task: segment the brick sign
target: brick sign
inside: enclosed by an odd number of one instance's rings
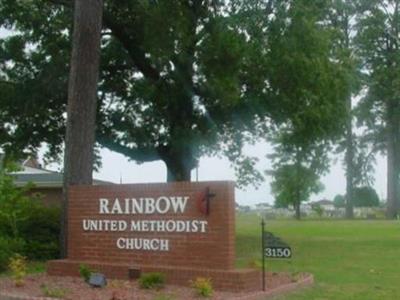
[[[85,263],[103,271],[110,276],[120,278],[129,277],[130,270],[134,268],[142,272],[159,271],[168,274],[170,282],[185,284],[196,275],[212,277],[217,286],[243,290],[245,281],[258,278],[255,271],[234,270],[235,258],[235,206],[233,182],[212,182],[192,183],[185,182],[181,183],[92,186],[70,186],[68,218],[68,259],[53,261],[48,264],[48,273],[58,275],[76,275],[79,263]]]

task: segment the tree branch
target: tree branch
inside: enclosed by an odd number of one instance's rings
[[[0,84],[10,85],[15,86],[18,84],[15,82],[4,80],[0,80]]]
[[[69,7],[73,8],[73,2],[70,0],[45,0],[48,2],[53,4],[58,5]]]
[[[266,6],[265,11],[265,15],[268,16],[271,14],[272,14],[273,10],[273,5],[272,0],[269,0]]]
[[[114,37],[119,40],[122,45],[126,50],[133,61],[135,65],[138,69],[144,76],[150,80],[155,82],[159,81],[161,77],[159,71],[152,65],[150,60],[145,56],[145,52],[139,47],[139,43],[133,36],[128,34],[125,29],[123,25],[116,21],[114,17],[108,12],[104,10],[103,15],[103,25],[110,29]],[[70,0],[45,0],[50,3],[69,7],[73,7],[73,2]]]
[[[145,53],[139,46],[139,42],[131,35],[127,34],[123,26],[117,22],[109,13],[105,11],[103,16],[104,24],[107,27],[111,30],[113,35],[118,39],[129,54],[133,61],[136,66],[143,75],[147,78],[155,82],[160,80],[160,74],[158,70],[153,66],[148,58],[146,58]]]
[[[154,147],[143,147],[133,148],[123,145],[119,143],[113,138],[99,134],[97,136],[97,141],[100,145],[118,153],[122,154],[127,157],[138,162],[149,162],[153,161],[160,160],[160,157],[157,151]]]

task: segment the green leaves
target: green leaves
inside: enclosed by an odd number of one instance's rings
[[[270,174],[274,177],[271,186],[272,192],[275,196],[275,205],[279,207],[286,207],[289,205],[297,205],[304,201],[308,200],[311,194],[318,193],[323,190],[323,186],[319,180],[319,176],[311,169],[301,165],[295,164],[285,164],[280,166]]]
[[[264,135],[266,131],[281,132],[286,144],[292,144],[304,148],[311,143],[320,145],[340,132],[343,126],[344,107],[341,99],[349,90],[343,85],[348,78],[347,67],[332,58],[332,34],[326,23],[328,7],[325,1],[262,0],[240,1],[124,1],[108,0],[105,5],[98,106],[97,142],[140,162],[162,159],[172,165],[182,165],[187,169],[194,168],[202,155],[224,153],[235,163],[242,183],[254,182],[262,178],[254,169],[254,159],[244,157],[241,149],[244,144]],[[0,145],[10,152],[36,151],[43,141],[50,145],[50,155],[56,155],[61,149],[65,124],[64,118],[69,67],[72,15],[71,2],[43,0],[19,1],[4,0],[0,9],[0,25],[14,30],[15,36],[2,39],[0,46],[0,84],[6,88],[0,90]]]
[[[329,9],[328,3],[320,1],[297,1],[288,6],[278,6],[277,10],[280,17],[271,22],[269,39],[271,46],[268,56],[271,69],[269,70],[271,94],[271,99],[276,102],[272,107],[277,121],[269,133],[268,138],[274,145],[274,153],[268,157],[273,161],[273,170],[268,172],[273,178],[271,187],[278,206],[285,206],[292,205],[297,208],[297,217],[300,217],[298,208],[301,202],[308,200],[311,194],[320,192],[323,188],[319,180],[320,176],[326,172],[329,166],[328,152],[331,148],[331,143],[337,139],[342,133],[345,125],[346,109],[345,103],[349,90],[342,87],[348,84],[345,70],[339,61],[333,57],[331,46],[333,42],[332,28],[328,27]]]
[[[226,3],[171,1],[110,1],[105,2],[104,26],[99,91],[98,129],[97,134],[100,143],[141,162],[162,159],[166,161],[190,161],[186,168],[193,168],[201,155],[221,150],[230,135],[224,133],[235,130],[250,131],[255,128],[253,100],[246,94],[253,78],[247,75],[251,73],[249,62],[255,54],[247,44],[246,35],[238,30],[241,24],[235,24],[223,13]],[[0,60],[2,84],[9,87],[2,89],[0,103],[2,114],[0,144],[9,153],[20,154],[26,151],[35,152],[43,141],[50,145],[50,156],[57,155],[62,144],[65,124],[64,118],[69,67],[72,14],[70,1],[12,1],[4,0],[0,9],[0,25],[13,30],[13,36],[1,39]],[[235,136],[235,142],[245,137],[239,131]],[[174,153],[174,157],[164,157],[167,153]]]
[[[35,205],[32,201],[32,199],[26,196],[27,191],[29,190],[31,186],[26,186],[22,188],[19,188],[14,185],[13,178],[12,176],[5,173],[11,169],[2,169],[0,172],[0,217],[3,221],[10,233],[13,238],[19,238],[19,227],[20,223],[26,219],[29,215],[29,213]]]

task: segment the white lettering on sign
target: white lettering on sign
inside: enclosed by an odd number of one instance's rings
[[[131,231],[144,232],[191,232],[195,233],[199,232],[204,233],[206,232],[207,221],[201,220],[141,220],[131,220]]]
[[[160,197],[157,202],[157,208],[156,206],[157,211],[161,214],[164,214],[168,212],[170,208],[171,203],[167,197]]]
[[[126,221],[120,220],[96,220],[84,219],[83,222],[83,229],[86,231],[124,231],[127,229],[128,225]]]
[[[169,251],[169,240],[161,239],[153,239],[131,238],[119,238],[116,243],[119,249],[134,250],[157,251]]]
[[[82,226],[84,231],[90,231],[97,232],[101,231],[120,232],[148,232],[155,233],[159,232],[164,233],[206,233],[208,224],[207,220],[188,220],[183,220],[168,219],[152,220],[132,220],[128,221],[122,220],[96,219],[84,219]],[[120,198],[99,198],[99,215],[141,215],[139,214],[150,215],[183,214],[186,209],[189,197],[185,196],[175,196],[171,197],[161,196],[157,198],[147,197],[118,199]],[[169,240],[165,239],[151,238],[127,238],[119,237],[116,242],[117,249],[153,251],[169,251],[170,247]]]
[[[116,201],[119,199],[115,199],[117,200],[115,201],[113,207],[111,211],[111,214],[123,214],[119,201]]]
[[[181,196],[177,197],[168,197],[162,196],[155,199],[150,197],[135,199],[137,198],[127,198],[121,201],[117,198],[113,200],[105,198],[99,198],[99,213],[102,214],[155,214],[153,213],[162,214],[166,214],[170,212],[177,214],[180,213],[184,213],[189,197],[185,197]]]
[[[108,209],[108,205],[109,203],[108,199],[102,198],[100,198],[99,201],[99,209],[101,214],[104,213],[109,213]]]
[[[135,232],[174,232],[201,233],[205,233],[208,222],[203,220],[132,220],[130,224],[130,231]],[[121,220],[99,220],[83,219],[83,229],[86,231],[126,231],[128,228],[128,222]]]

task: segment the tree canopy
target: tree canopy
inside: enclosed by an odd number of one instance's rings
[[[171,176],[177,180],[188,179],[191,169],[197,165],[197,160],[203,153],[217,150],[226,151],[233,160],[240,156],[240,146],[247,137],[246,133],[256,128],[257,114],[263,110],[256,108],[264,93],[256,94],[251,86],[263,79],[253,80],[259,68],[252,47],[239,27],[223,15],[225,4],[213,1],[106,1],[105,5],[98,112],[97,137],[99,144],[137,161],[144,162],[162,159],[166,163]],[[2,124],[1,145],[9,152],[17,150],[35,150],[43,142],[49,143],[51,156],[59,152],[63,139],[68,67],[70,54],[72,14],[71,1],[38,1],[5,1],[0,9],[1,25],[14,31],[11,36],[3,39],[1,44]]]
[[[331,57],[331,41],[325,24],[326,6],[323,1],[263,0],[241,1],[162,1],[106,0],[104,8],[96,138],[99,145],[120,153],[138,162],[162,160],[166,163],[170,180],[187,180],[203,154],[224,154],[237,166],[237,172],[251,173],[254,161],[241,155],[243,144],[268,131],[284,128],[297,145],[316,139],[321,140],[342,128],[343,70]],[[3,0],[0,9],[0,26],[11,29],[13,34],[0,40],[0,97],[1,117],[0,144],[8,153],[36,150],[42,142],[48,143],[51,157],[59,153],[64,139],[67,83],[71,44],[72,20],[72,6],[70,0],[37,0],[25,1]],[[241,176],[243,183],[253,181],[255,177]]]
[[[335,208],[338,208],[345,207],[346,201],[345,196],[338,194],[334,197],[334,199],[333,200]]]
[[[362,186],[364,187],[356,187],[354,190],[354,205],[357,207],[375,207],[379,206],[379,198],[375,190],[371,187],[367,186]]]
[[[400,169],[400,103],[399,99],[400,77],[400,51],[399,44],[400,12],[399,1],[391,0],[380,1],[376,0],[368,0],[358,2],[357,29],[356,44],[357,52],[363,63],[363,70],[365,77],[366,92],[360,100],[359,113],[360,123],[365,127],[364,141],[370,144],[371,153],[383,152],[387,154],[388,181],[387,190],[388,206],[387,215],[391,218],[396,216],[400,207],[399,181]]]
[[[274,153],[271,155],[273,170],[268,173],[272,176],[271,188],[279,204],[292,204],[296,209],[296,216],[300,217],[300,203],[308,200],[311,194],[320,192],[323,188],[318,177],[327,171],[329,164],[329,158],[328,153],[331,148],[331,142],[337,139],[343,131],[346,112],[346,99],[348,91],[345,86],[347,74],[340,61],[332,59],[332,53],[331,49],[335,38],[330,27],[325,26],[327,18],[327,7],[321,3],[297,1],[291,9],[293,21],[288,28],[285,38],[277,37],[274,59],[277,63],[276,67],[279,71],[275,77],[281,85],[280,92],[284,100],[292,104],[293,114],[288,120],[273,127],[266,138],[274,144]],[[305,39],[305,35],[312,37],[312,41]],[[278,57],[283,57],[285,61],[279,61]],[[287,54],[284,49],[292,49]],[[292,46],[286,48],[285,43]]]

